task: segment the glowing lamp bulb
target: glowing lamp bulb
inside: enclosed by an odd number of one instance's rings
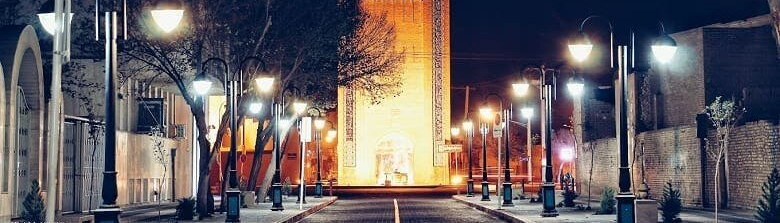
[[[178,9],[159,9],[155,10],[151,10],[151,14],[154,21],[164,32],[169,33],[178,26],[183,17],[184,10]]]
[[[262,103],[256,102],[254,102],[249,105],[249,109],[250,113],[255,114],[259,114],[262,109]]]

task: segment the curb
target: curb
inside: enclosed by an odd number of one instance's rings
[[[313,214],[330,205],[335,202],[339,198],[334,196],[330,200],[312,207],[305,211],[297,214],[281,221],[278,222],[285,223],[292,223],[297,222],[308,216]]]
[[[520,218],[515,216],[513,216],[505,212],[489,208],[478,204],[472,203],[462,199],[455,196],[451,197],[458,202],[474,208],[481,211],[493,216],[495,216],[503,220],[515,223],[527,223],[534,222],[527,219]]]

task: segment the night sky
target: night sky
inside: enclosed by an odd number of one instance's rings
[[[590,15],[601,15],[609,17],[617,29],[629,26],[637,30],[639,37],[647,35],[646,42],[659,33],[658,20],[663,22],[668,33],[672,33],[711,24],[744,19],[769,13],[767,0],[575,0],[487,0],[483,1],[469,0],[451,0],[452,80],[452,125],[460,123],[463,117],[465,91],[456,89],[467,85],[478,88],[472,92],[471,111],[481,104],[482,95],[492,92],[500,93],[508,98],[512,96],[509,91],[511,81],[519,71],[530,65],[535,66],[542,64],[555,67],[570,64],[569,54],[565,48],[568,38],[576,32],[582,19]],[[581,68],[577,71],[587,79],[605,84],[610,83],[608,51],[604,54],[599,62]],[[555,129],[566,123],[571,115],[571,102],[562,84],[558,89],[558,101],[554,102],[553,116]],[[594,57],[598,57],[598,46],[609,44],[598,39],[608,39],[608,27],[604,21],[594,20],[588,24],[585,30],[595,43]]]

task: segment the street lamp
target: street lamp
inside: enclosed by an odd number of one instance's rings
[[[259,114],[262,109],[262,103],[258,102],[251,102],[249,106],[249,109],[250,113],[255,114]]]
[[[115,78],[118,74],[117,37],[118,27],[115,27],[118,22],[118,18],[116,10],[117,2],[113,0],[107,3],[106,7],[101,7],[108,10],[104,12],[105,22],[105,56],[105,94],[105,117],[104,146],[105,152],[103,177],[101,194],[103,202],[98,209],[93,212],[97,222],[119,222],[120,207],[115,203],[118,196],[116,164],[116,144],[117,139],[116,134],[116,83]],[[161,9],[162,5],[159,5],[155,10]]]
[[[527,93],[530,87],[530,85],[528,81],[525,77],[522,77],[519,82],[515,83],[512,84],[512,88],[515,96],[520,97],[525,96]]]
[[[227,212],[226,221],[233,222],[239,221],[240,217],[240,191],[238,187],[238,180],[236,163],[237,153],[237,137],[238,113],[236,106],[238,95],[243,94],[243,89],[239,89],[243,87],[244,76],[243,69],[240,70],[240,76],[237,81],[235,75],[231,75],[229,66],[227,62],[220,58],[213,57],[208,59],[201,64],[204,67],[211,62],[219,62],[223,67],[223,77],[225,84],[224,88],[226,100],[228,105],[228,113],[230,125],[230,148],[228,157],[229,171],[229,188],[225,191],[226,195]],[[202,96],[207,95],[212,85],[207,74],[204,72],[197,75],[193,83],[193,89]],[[259,113],[261,106],[258,101],[250,104],[249,110],[253,113]],[[246,63],[251,60],[255,60],[262,63],[262,60],[256,57],[247,57],[240,63],[240,68],[243,68]]]
[[[468,150],[468,175],[467,186],[466,197],[474,197],[474,183],[472,171],[472,149],[473,145],[472,141],[473,137],[473,122],[468,118],[461,124],[467,136]]]
[[[540,73],[539,86],[542,105],[540,106],[541,110],[541,118],[543,146],[545,151],[545,157],[552,157],[552,143],[551,139],[552,133],[551,102],[553,99],[552,92],[554,81],[547,81],[547,72],[552,72],[553,76],[557,71],[548,69],[543,65],[538,68],[529,68],[525,71],[534,71],[538,70]],[[542,163],[543,173],[542,195],[543,205],[543,211],[541,215],[544,217],[557,217],[558,213],[555,206],[555,185],[552,179],[553,172],[551,159],[543,159]],[[521,110],[521,112],[528,120],[529,128],[527,145],[529,153],[529,171],[530,173],[531,159],[530,153],[531,149],[530,136],[530,120],[533,110],[526,106],[525,111]],[[532,175],[529,173],[529,178]]]
[[[326,124],[326,120],[323,118],[322,114],[318,114],[316,119],[314,121],[314,125],[316,130],[315,135],[317,155],[317,167],[315,187],[315,198],[321,198],[323,193],[321,173],[321,163],[322,159],[321,150],[322,131],[324,130]],[[319,112],[319,109],[316,110]]]
[[[48,106],[47,121],[47,173],[56,173],[58,167],[57,163],[59,150],[61,121],[60,116],[62,103],[61,98],[62,92],[61,87],[62,67],[64,63],[67,63],[70,57],[70,25],[73,15],[70,11],[70,0],[49,0],[40,11],[45,13],[38,14],[38,18],[46,31],[53,36],[52,71],[50,91],[52,96]],[[56,203],[57,189],[57,174],[47,174],[47,184],[43,186],[47,190],[46,201],[46,207],[55,207]],[[55,221],[55,208],[47,208],[45,215],[45,222],[51,222]]]
[[[504,178],[503,183],[501,183],[502,189],[501,197],[503,198],[503,202],[500,206],[507,207],[514,206],[512,200],[512,193],[511,172],[509,169],[510,154],[509,143],[509,132],[510,128],[509,124],[511,120],[510,117],[512,104],[511,106],[511,102],[509,108],[505,109],[503,105],[505,99],[500,95],[495,93],[486,94],[483,104],[487,105],[489,98],[493,97],[499,100],[499,108],[501,112],[499,115],[499,127],[501,132],[498,136],[497,150],[498,156],[498,162],[501,162],[501,141],[502,135],[504,140],[503,145],[504,153],[504,171],[503,169]],[[500,182],[501,166],[499,163],[499,173],[498,182]],[[485,109],[490,110],[487,106],[482,108]],[[523,88],[522,84],[517,88]],[[528,91],[526,87],[524,91]],[[520,94],[524,92],[516,92]]]
[[[532,149],[531,134],[531,119],[533,116],[534,111],[532,107],[531,107],[527,105],[522,108],[521,109],[521,114],[523,118],[527,119],[527,129],[526,127],[527,133],[526,139],[527,167],[527,180],[530,184],[532,181],[532,153],[533,147]]]
[[[584,80],[581,76],[576,75],[572,77],[571,77],[568,82],[567,84],[567,88],[571,95],[577,97],[578,97],[583,94],[584,88]]]
[[[490,201],[489,194],[489,186],[487,174],[487,161],[486,163],[487,156],[487,152],[486,136],[488,132],[488,127],[483,115],[483,120],[480,124],[480,132],[482,136],[482,178],[481,187],[482,193],[481,191],[482,196],[481,201]],[[481,114],[482,113],[483,109],[480,109]]]
[[[72,20],[74,13],[70,13],[70,1],[60,0],[50,0],[43,4],[40,10],[42,12],[37,14],[39,21],[46,32],[52,35],[68,35],[65,33],[69,27],[64,24],[69,24]],[[59,6],[59,12],[63,15],[68,14],[68,21],[69,22],[65,23],[64,16],[60,17],[58,22],[56,11]],[[65,40],[64,36],[59,36]]]
[[[634,34],[633,29],[627,37],[628,41],[622,41],[625,43],[614,44],[614,33],[612,24],[608,19],[598,16],[589,16],[582,21],[579,30],[580,37],[577,39],[587,39],[587,36],[583,33],[583,28],[590,19],[598,18],[602,18],[606,19],[609,25],[610,37],[610,50],[611,68],[614,68],[614,62],[616,57],[618,61],[618,85],[615,89],[620,91],[619,95],[616,99],[616,106],[619,106],[618,111],[616,116],[618,132],[617,136],[619,147],[619,191],[616,197],[618,201],[618,207],[617,222],[634,222],[635,218],[634,207],[634,196],[630,189],[631,185],[630,170],[628,152],[627,95],[628,91],[627,76],[629,72],[629,68],[634,69]],[[666,63],[672,59],[677,49],[676,42],[670,36],[666,35],[664,25],[659,21],[662,35],[653,42],[652,51],[658,61],[662,63]],[[588,47],[592,48],[592,44],[588,43],[581,44],[576,42],[570,42],[569,48],[571,53],[578,62],[582,62],[591,53],[578,50],[580,47]],[[618,52],[617,57],[614,53],[614,47]]]
[[[271,211],[280,211],[284,210],[282,203],[282,194],[281,169],[281,132],[287,130],[292,122],[288,119],[282,119],[283,109],[285,106],[285,94],[289,92],[295,97],[300,97],[300,90],[293,86],[287,86],[286,88],[282,89],[280,95],[281,99],[279,103],[272,102],[274,108],[273,112],[274,126],[274,143],[275,165],[275,170],[272,182],[273,182],[271,195],[272,199]],[[261,77],[255,80],[261,91],[269,91],[273,81],[270,77]],[[302,114],[305,110],[306,104],[297,100],[293,105],[295,114],[298,115]],[[271,100],[275,100],[273,96]]]

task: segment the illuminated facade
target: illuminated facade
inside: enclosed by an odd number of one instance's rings
[[[450,140],[450,69],[449,0],[366,0],[361,2],[362,10],[374,15],[385,14],[390,23],[394,25],[396,33],[396,50],[404,53],[404,58],[400,70],[403,81],[402,92],[399,96],[385,99],[381,104],[372,105],[369,99],[358,91],[345,87],[338,89],[338,181],[340,185],[429,185],[449,184],[449,154],[439,151],[439,146]]]

